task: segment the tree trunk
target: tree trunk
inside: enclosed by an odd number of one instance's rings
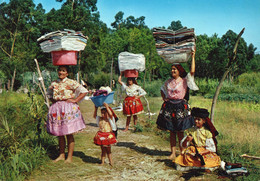
[[[110,80],[110,86],[112,90],[113,84],[112,80],[113,78],[113,57],[112,59],[111,67]]]
[[[215,108],[219,93],[224,81],[226,78],[228,74],[232,68],[232,66],[237,62],[235,62],[237,50],[237,47],[240,39],[245,29],[244,27],[239,34],[236,41],[235,45],[233,49],[233,53],[231,59],[230,57],[229,62],[225,72],[224,73],[224,74],[221,79],[218,86],[217,86],[215,94],[213,98],[211,109],[211,113],[210,118],[211,118],[211,122],[214,123],[214,114]]]
[[[13,91],[14,84],[16,73],[16,67],[15,67],[12,78],[11,85],[11,91]]]

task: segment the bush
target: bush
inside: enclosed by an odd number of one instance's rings
[[[43,102],[43,97],[36,95],[30,95],[30,98],[27,94],[9,93],[5,92],[0,95],[0,143],[0,162],[2,163],[0,167],[0,180],[22,180],[35,168],[42,164],[43,161],[47,158],[46,153],[49,147],[56,144],[53,138],[45,132],[41,132],[46,115],[47,109]]]
[[[161,96],[160,89],[162,85],[164,82],[161,80],[155,80],[151,82],[146,82],[145,87],[146,88],[144,88],[148,95],[148,96],[153,97],[159,97]]]
[[[235,83],[241,86],[251,87],[255,87],[260,86],[260,74],[259,72],[255,73],[257,72],[254,72],[250,73],[244,73],[238,76],[238,77],[235,81]]]

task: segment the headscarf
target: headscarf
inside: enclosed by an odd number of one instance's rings
[[[187,73],[184,68],[183,68],[181,64],[177,63],[173,63],[172,66],[174,66],[178,69],[180,77],[182,78],[186,77]]]
[[[215,137],[219,134],[215,127],[209,118],[209,113],[207,109],[200,108],[194,107],[193,109],[192,107],[191,114],[194,118],[195,117],[203,118],[205,120],[204,127],[209,130],[212,134],[213,138],[214,143],[215,141],[216,150],[217,148],[217,141]]]

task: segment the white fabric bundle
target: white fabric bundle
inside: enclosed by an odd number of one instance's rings
[[[132,70],[134,69],[138,71],[144,71],[145,69],[145,58],[143,54],[135,54],[127,52],[121,52],[118,57],[118,61],[120,73],[122,71],[128,70]]]

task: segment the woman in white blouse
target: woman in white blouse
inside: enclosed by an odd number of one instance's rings
[[[140,98],[141,97],[147,94],[146,93],[139,85],[138,87],[137,83],[136,78],[132,77],[128,77],[127,80],[127,84],[121,81],[123,73],[122,71],[119,77],[118,80],[118,81],[122,86],[122,90],[125,91],[125,92],[127,96],[124,100],[123,107],[123,114],[127,116],[127,118],[126,127],[124,131],[128,131],[132,115],[133,117],[134,125],[138,124],[137,123],[137,114],[143,112],[143,107]]]

